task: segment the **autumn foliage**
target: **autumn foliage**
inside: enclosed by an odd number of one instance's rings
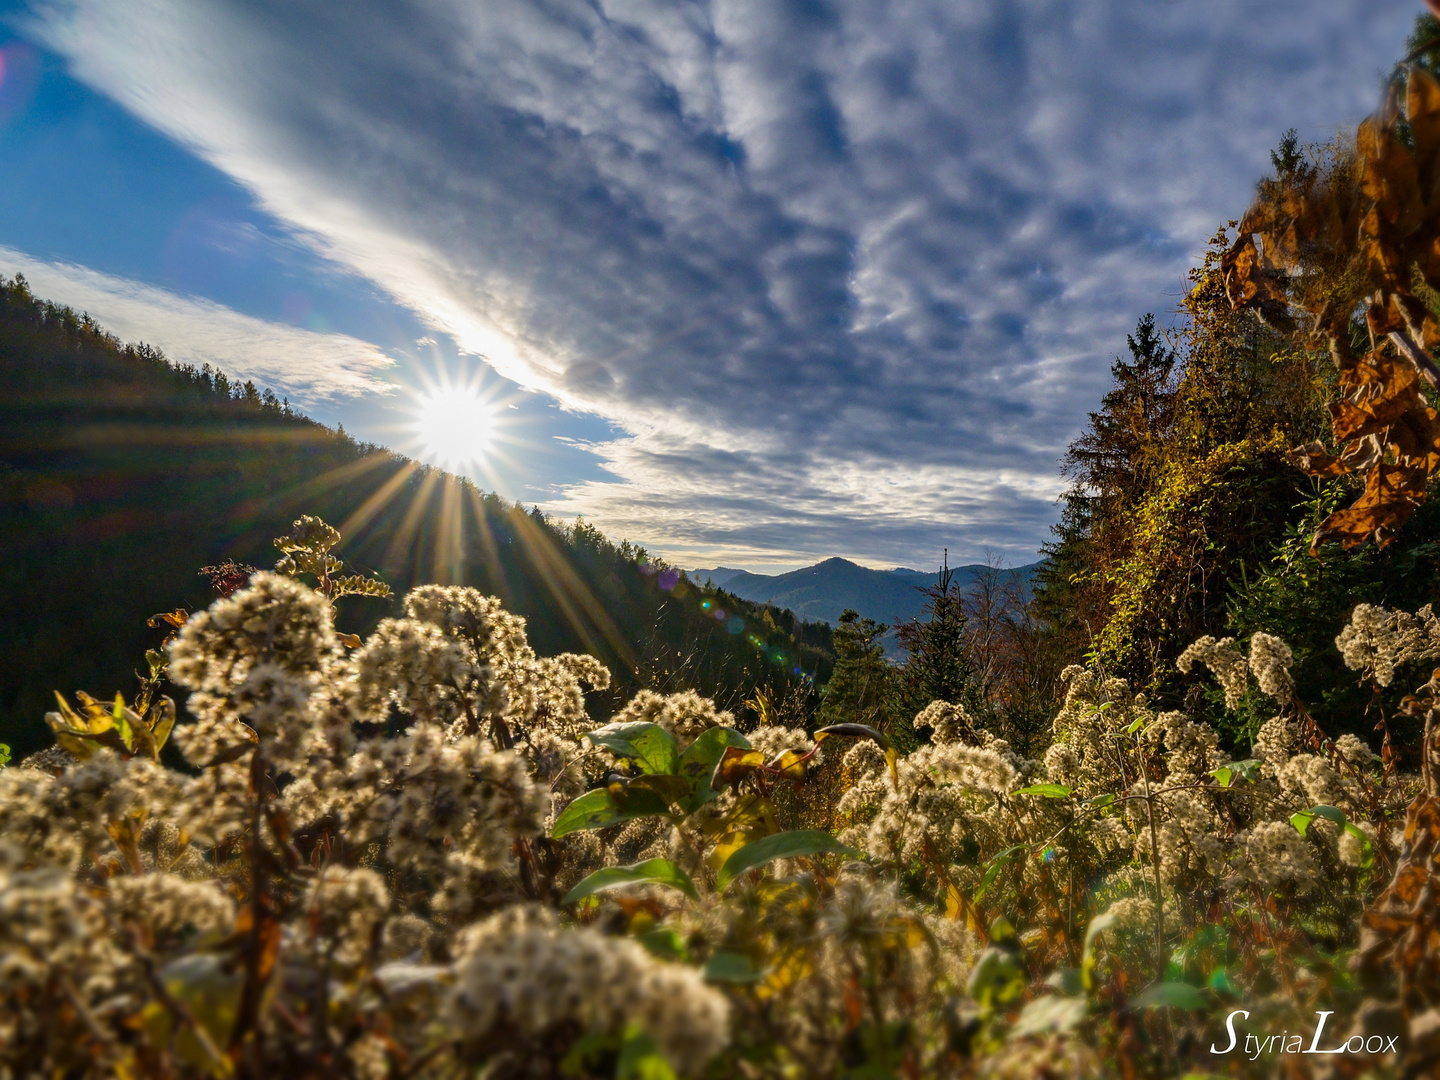
[[[1294,451],[1298,462],[1315,476],[1359,474],[1365,477],[1365,491],[1351,506],[1328,515],[1314,535],[1313,548],[1334,537],[1350,547],[1370,539],[1385,546],[1425,497],[1427,483],[1440,467],[1440,418],[1421,388],[1440,385],[1431,352],[1440,341],[1440,323],[1426,300],[1440,280],[1440,84],[1424,68],[1413,67],[1390,87],[1381,110],[1358,127],[1352,147],[1342,148],[1322,168],[1301,167],[1262,187],[1222,265],[1227,296],[1236,308],[1252,307],[1278,326],[1289,326],[1295,317],[1304,318],[1307,330],[1325,341],[1339,373],[1338,393],[1330,408],[1335,454],[1316,441]],[[1362,307],[1368,348],[1354,348],[1353,316]]]

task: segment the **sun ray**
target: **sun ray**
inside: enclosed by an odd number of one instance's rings
[[[445,473],[441,488],[439,514],[435,526],[434,549],[434,572],[436,580],[443,584],[460,584],[464,577],[463,555],[464,551],[460,496],[462,480]]]
[[[490,524],[490,514],[482,495],[473,485],[466,484],[464,490],[475,518],[480,557],[489,571],[491,580],[495,583],[495,591],[503,597],[508,598],[509,585]]]
[[[295,509],[305,509],[313,497],[337,486],[355,480],[384,465],[398,462],[396,455],[386,449],[368,455],[354,462],[336,467],[280,493],[276,498],[278,505]]]
[[[571,564],[546,533],[532,522],[527,514],[518,508],[513,517],[521,534],[521,547],[539,572],[536,577],[546,585],[567,620],[588,648],[594,651],[594,635],[590,628],[596,629],[631,672],[638,672],[638,662],[633,650],[612,618]]]
[[[342,536],[351,536],[357,534],[397,495],[398,491],[421,466],[416,461],[406,461],[399,471],[368,497],[338,528]]]
[[[415,580],[422,580],[420,551],[412,542],[429,507],[434,489],[443,474],[440,470],[431,468],[427,471],[412,499],[405,515],[386,549],[384,560],[386,565],[392,566],[403,563],[407,549],[415,553],[411,571]]]

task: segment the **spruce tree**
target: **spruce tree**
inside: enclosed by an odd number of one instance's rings
[[[897,712],[896,689],[896,671],[886,660],[881,640],[889,626],[869,618],[861,618],[855,610],[845,609],[833,636],[836,660],[834,671],[826,688],[818,716],[821,725],[847,722],[867,724],[893,734]]]
[[[967,650],[966,635],[967,619],[961,590],[948,563],[948,551],[937,581],[927,589],[926,618],[913,620],[896,629],[900,644],[907,654],[907,661],[901,673],[901,698],[906,716],[912,716],[937,699],[964,706],[974,714],[982,703],[974,682],[972,664]]]

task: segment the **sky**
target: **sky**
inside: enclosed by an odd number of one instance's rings
[[[38,295],[85,310],[117,335],[270,387],[321,421],[416,456],[436,458],[419,427],[419,398],[438,387],[468,386],[490,403],[487,453],[464,468],[482,487],[636,542],[684,567],[726,565],[773,572],[840,555],[875,567],[980,561],[1032,562],[1058,516],[1059,460],[1109,386],[1109,365],[1142,314],[1169,326],[1190,268],[1220,224],[1240,216],[1284,131],[1322,141],[1370,113],[1421,6],[1416,0],[370,0],[0,0],[0,275],[24,274]]]

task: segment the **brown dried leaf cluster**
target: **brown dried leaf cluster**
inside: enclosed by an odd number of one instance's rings
[[[1426,70],[1410,69],[1402,112],[1398,88],[1393,84],[1381,111],[1359,125],[1353,150],[1325,170],[1305,166],[1264,185],[1240,226],[1238,238],[1221,265],[1227,295],[1234,307],[1251,307],[1272,324],[1291,327],[1295,307],[1311,316],[1313,332],[1325,338],[1339,371],[1339,395],[1330,408],[1337,455],[1316,442],[1295,450],[1296,461],[1315,475],[1364,474],[1366,489],[1352,505],[1327,517],[1315,534],[1311,553],[1326,539],[1339,539],[1347,548],[1371,539],[1384,546],[1424,498],[1428,480],[1440,469],[1440,416],[1428,403],[1420,379],[1440,387],[1440,375],[1429,353],[1440,341],[1440,323],[1416,292],[1440,280],[1440,85]],[[1352,317],[1362,306],[1371,347],[1361,356],[1352,348]]]
[[[1399,999],[1408,1027],[1407,1050],[1403,1065],[1405,1077],[1430,1077],[1440,1072],[1440,904],[1436,904],[1440,894],[1440,668],[1418,694],[1405,699],[1404,712],[1425,719],[1423,770],[1424,788],[1409,805],[1400,860],[1389,886],[1363,916],[1358,967],[1367,974],[1394,972],[1400,977]]]

